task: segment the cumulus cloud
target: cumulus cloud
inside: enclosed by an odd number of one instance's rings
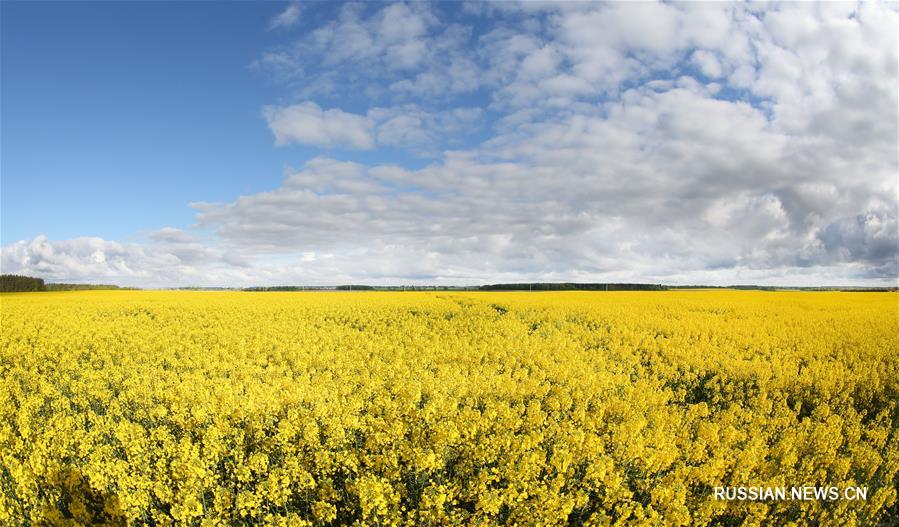
[[[215,247],[206,240],[200,240],[193,235],[178,229],[166,228],[149,234],[145,243],[125,243],[94,237],[85,237],[55,241],[41,235],[29,241],[20,241],[3,247],[0,262],[4,273],[22,274],[41,277],[54,282],[95,283],[111,283],[132,286],[167,287],[191,285],[204,285],[209,286],[248,283],[260,279],[260,268],[251,264],[252,257]]]
[[[277,145],[284,145],[292,142],[326,148],[343,147],[358,149],[370,149],[374,147],[374,140],[372,134],[372,123],[366,117],[336,109],[324,110],[312,101],[284,107],[268,106],[263,109],[263,115],[275,137]]]
[[[338,109],[323,110],[315,102],[308,102],[286,106],[268,106],[263,109],[263,114],[278,146],[293,143],[328,148],[340,147],[365,150],[380,146],[403,148],[424,153],[443,143],[452,143],[453,136],[469,133],[480,128],[484,112],[481,108],[458,107],[448,110],[432,112],[426,111],[415,105],[409,105],[371,109],[364,115],[355,114]]]
[[[692,63],[696,66],[703,76],[710,78],[720,78],[723,73],[723,69],[715,54],[706,50],[698,50],[692,53]]]
[[[169,228],[151,233],[147,244],[131,245],[96,239],[21,242],[3,248],[3,267],[51,276],[125,276],[141,281],[169,269],[184,281],[193,272],[220,283],[331,283],[360,280],[379,283],[417,280],[450,283],[521,280],[616,280],[678,283],[895,284],[897,276],[897,148],[899,129],[897,91],[897,13],[886,4],[674,4],[499,3],[466,7],[456,20],[426,4],[346,5],[337,17],[260,59],[261,66],[277,73],[299,103],[265,107],[264,115],[277,144],[352,149],[401,148],[429,155],[427,166],[413,167],[324,153],[286,174],[281,186],[221,203],[195,203],[198,229],[210,234],[203,240]],[[368,102],[364,113],[323,106],[330,95],[351,93]]]
[[[442,24],[431,4],[418,2],[383,4],[344,4],[335,19],[303,35],[294,41],[263,53],[253,64],[256,68],[272,73],[295,91],[300,98],[360,97],[370,101],[385,101],[393,96],[418,97],[422,96],[443,97],[451,94],[472,92],[481,86],[480,68],[466,52],[472,37],[472,28],[458,24]]]

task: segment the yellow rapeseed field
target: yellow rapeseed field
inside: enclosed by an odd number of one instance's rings
[[[896,294],[720,291],[552,293],[337,293],[91,292],[3,294],[0,346],[0,526],[72,525],[221,526],[391,525],[871,526],[899,524],[899,327]],[[729,501],[715,498],[715,487],[790,487],[805,486],[866,487],[866,499]]]

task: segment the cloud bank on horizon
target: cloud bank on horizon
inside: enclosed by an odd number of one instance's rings
[[[321,150],[300,167],[287,169],[279,187],[221,202],[195,202],[196,224],[176,227],[162,224],[129,242],[90,237],[54,241],[41,236],[2,247],[2,272],[40,276],[53,281],[107,282],[143,286],[314,284],[422,282],[452,284],[518,281],[639,281],[674,283],[847,284],[896,285],[897,275],[897,152],[899,121],[896,8],[889,3],[611,3],[472,3],[459,5],[399,4],[343,4],[332,17],[315,16],[316,4],[286,6],[261,28],[282,39],[281,45],[259,51],[249,69],[279,85],[284,98],[260,103],[260,126],[269,126],[275,155],[301,147]]]

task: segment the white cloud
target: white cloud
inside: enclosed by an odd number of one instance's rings
[[[420,153],[432,152],[433,148],[445,142],[453,144],[452,135],[468,133],[481,127],[484,111],[478,108],[461,107],[437,112],[428,112],[414,105],[370,109],[364,116],[335,109],[324,110],[313,102],[308,102],[282,107],[269,105],[263,109],[263,114],[278,146],[293,143],[328,148],[340,147],[365,150],[380,146],[403,148]]]
[[[280,79],[288,81],[298,96],[305,99],[316,97],[357,96],[363,92],[369,100],[385,101],[392,96],[420,97],[424,95],[441,98],[449,94],[475,91],[481,84],[479,66],[464,54],[471,38],[471,29],[456,24],[442,25],[429,3],[393,3],[375,8],[362,4],[345,4],[336,19],[309,32],[288,45],[264,52],[253,64],[260,69],[271,71]],[[382,86],[371,83],[375,79],[383,82]]]
[[[692,61],[704,76],[710,78],[720,78],[723,73],[723,69],[715,54],[705,50],[695,50],[692,55]]]
[[[292,142],[326,148],[343,147],[358,149],[370,149],[375,146],[372,131],[372,122],[366,117],[335,109],[324,110],[312,101],[283,107],[267,106],[263,109],[263,114],[279,145],[285,145]]]
[[[445,144],[452,145],[457,144],[459,138],[477,131],[483,126],[484,112],[481,108],[461,107],[435,112],[429,112],[413,105],[388,108],[374,108],[368,112],[368,116],[377,123],[377,141],[378,145],[410,149],[417,152],[434,154],[433,149],[437,146]]]
[[[169,227],[165,227],[147,233],[147,236],[151,239],[158,242],[179,243],[187,243],[195,241],[195,238],[189,233],[177,228]]]
[[[292,27],[298,23],[302,9],[300,5],[296,3],[291,3],[280,13],[271,19],[269,25],[269,30],[281,28],[288,28]]]
[[[597,107],[585,106],[534,121],[533,115],[501,131],[480,149],[447,154],[442,161],[417,171],[352,164],[352,170],[340,169],[337,161],[316,160],[273,192],[243,197],[230,205],[201,208],[199,221],[236,246],[277,253],[296,246],[341,251],[363,246],[387,259],[426,250],[439,275],[477,273],[496,277],[505,272],[544,277],[624,277],[619,270],[630,269],[629,279],[685,280],[708,273],[715,281],[776,280],[791,279],[804,284],[813,276],[839,277],[842,282],[869,280],[888,283],[896,274],[897,227],[895,221],[895,158],[884,154],[856,161],[819,148],[820,141],[836,140],[812,128],[799,135],[778,126],[778,116],[746,102],[717,99],[716,91],[688,77],[632,89]],[[846,178],[847,173],[858,174],[862,164],[866,167],[864,177]],[[862,113],[865,119],[877,120],[876,113]],[[865,107],[857,100],[856,113]]]
[[[644,88],[631,90],[603,108],[547,122],[522,125],[500,135],[479,150],[456,152],[421,170],[369,166],[321,158],[313,161],[272,192],[246,196],[230,204],[199,206],[199,222],[233,246],[276,255],[297,248],[338,253],[360,247],[389,260],[426,251],[438,275],[473,276],[479,268],[486,277],[514,271],[526,276],[609,276],[629,268],[633,278],[669,280],[714,269],[718,278],[762,277],[765,270],[777,276],[802,276],[796,269],[825,268],[833,276],[841,262],[850,262],[846,272],[868,272],[867,279],[884,280],[895,274],[896,214],[889,204],[893,163],[884,158],[869,179],[880,182],[879,202],[872,202],[870,182],[846,180],[843,165],[832,165],[829,153],[777,130],[762,111],[745,103],[719,100],[699,90],[672,87],[666,91]],[[370,267],[362,262],[357,269],[363,274]],[[386,263],[373,259],[372,269]],[[853,218],[867,218],[861,227]]]

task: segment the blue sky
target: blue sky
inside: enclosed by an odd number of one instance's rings
[[[275,5],[266,3],[190,2],[176,6],[164,3],[108,3],[102,2],[44,3],[4,2],[2,24],[3,244],[44,234],[56,239],[90,235],[116,239],[130,236],[139,230],[157,228],[160,222],[187,226],[193,219],[186,202],[201,200],[223,200],[276,185],[287,157],[276,150],[259,112],[260,102],[276,98],[278,89],[248,67],[259,51],[279,37],[264,30]]]
[[[896,108],[896,10],[890,4],[638,4],[154,2],[3,2],[2,13],[2,111],[0,115],[3,271],[31,274],[58,281],[102,281],[145,286],[368,282],[478,283],[503,280],[617,280],[675,283],[896,284],[896,112],[885,118],[883,108]]]

